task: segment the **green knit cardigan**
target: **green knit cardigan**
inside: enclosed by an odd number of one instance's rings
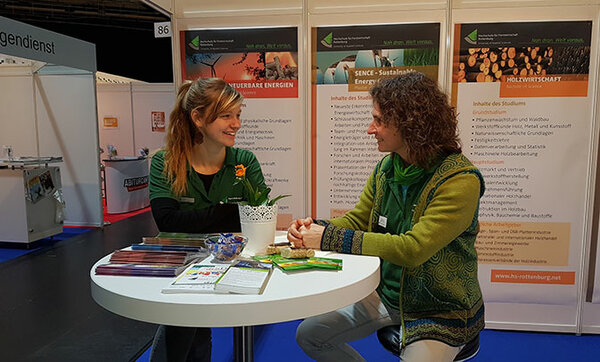
[[[479,229],[478,216],[479,199],[485,190],[482,175],[463,154],[452,154],[444,159],[424,187],[414,208],[411,231],[398,235],[371,232],[379,219],[379,211],[384,197],[385,185],[391,164],[389,155],[383,158],[369,178],[355,208],[339,218],[317,222],[325,226],[320,249],[346,253],[372,255],[377,256],[396,265],[401,268],[400,295],[399,303],[402,321],[402,346],[421,339],[436,339],[453,346],[460,346],[472,339],[484,328],[484,308],[477,273],[477,257],[474,244]]]

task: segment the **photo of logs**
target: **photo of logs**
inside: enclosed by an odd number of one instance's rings
[[[456,82],[496,82],[501,81],[503,76],[527,76],[553,74],[587,74],[589,69],[590,53],[590,46],[564,47],[555,48],[547,46],[548,47],[526,47],[518,48],[514,47],[490,48],[469,48],[459,56],[457,67],[454,74]]]

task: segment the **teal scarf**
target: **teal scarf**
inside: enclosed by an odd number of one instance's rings
[[[394,181],[398,182],[401,186],[409,186],[414,183],[418,181],[425,174],[425,169],[416,165],[412,165],[412,164],[407,167],[405,167],[402,160],[400,156],[394,154],[393,158],[394,172]]]

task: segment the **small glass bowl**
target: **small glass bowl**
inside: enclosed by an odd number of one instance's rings
[[[229,262],[235,259],[241,252],[246,245],[248,241],[247,237],[239,235],[227,234],[222,234],[218,235],[210,236],[204,241],[207,248],[213,256],[216,261],[223,262]]]

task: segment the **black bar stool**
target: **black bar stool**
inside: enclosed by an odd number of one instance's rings
[[[377,331],[377,338],[384,348],[396,356],[400,356],[401,342],[401,325],[391,325],[386,327],[382,328]],[[454,360],[456,362],[460,362],[465,361],[475,356],[478,352],[480,347],[479,338],[479,334],[466,344],[457,355]]]

